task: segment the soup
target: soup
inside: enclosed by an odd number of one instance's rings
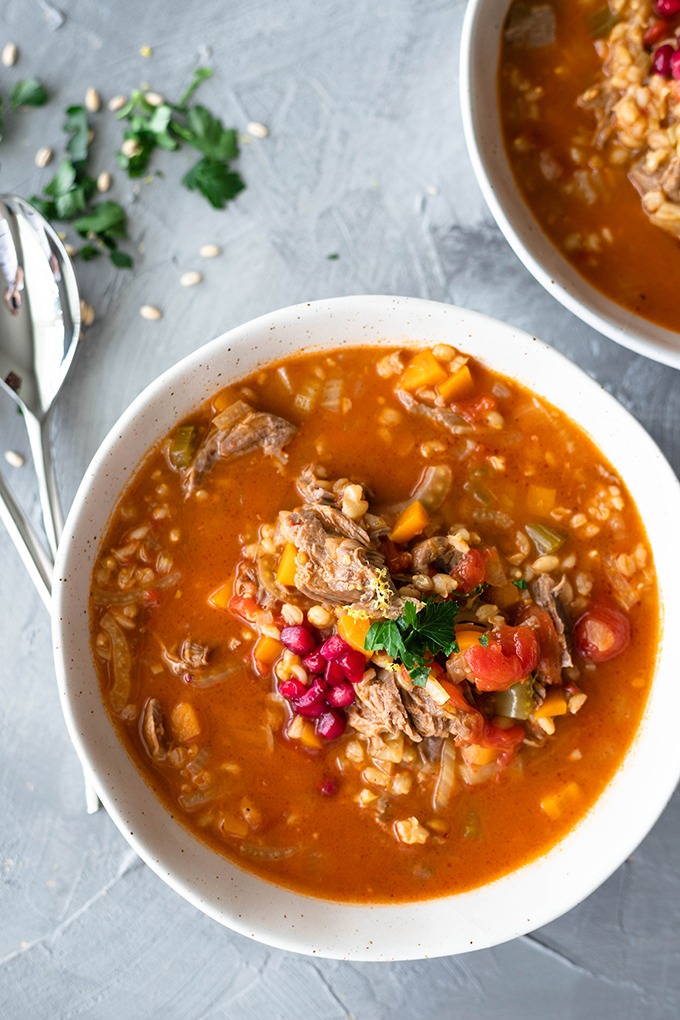
[[[516,181],[538,223],[571,264],[609,299],[657,324],[676,331],[680,328],[674,268],[679,262],[680,208],[680,159],[675,148],[680,107],[679,84],[670,65],[680,29],[680,5],[673,0],[661,0],[665,13],[662,17],[651,0],[584,0],[578,4],[513,0],[505,24],[499,70],[499,101],[505,146]]]
[[[584,434],[559,411],[447,345],[427,350],[361,348],[303,354],[269,365],[214,396],[151,450],[119,500],[93,569],[91,599],[92,644],[104,699],[124,746],[169,812],[212,848],[266,879],[314,895],[345,901],[380,902],[424,899],[477,887],[542,854],[575,825],[602,792],[634,738],[654,669],[658,628],[658,602],[653,563],[638,514],[620,480]]]

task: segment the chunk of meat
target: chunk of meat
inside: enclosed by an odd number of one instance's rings
[[[417,543],[411,550],[413,558],[413,574],[420,574],[427,573],[428,568],[433,565],[441,572],[449,573],[458,565],[462,558],[462,554],[453,546],[451,539],[447,536],[434,536]]]
[[[438,706],[423,688],[413,685],[407,673],[401,669],[395,672],[379,668],[374,676],[355,685],[356,701],[348,711],[348,720],[355,729],[370,737],[389,735],[393,736],[401,730],[416,743],[425,738],[452,736],[461,741],[469,740],[472,732],[472,720],[453,706]]]
[[[273,456],[285,463],[286,455],[282,449],[290,440],[297,430],[296,426],[277,415],[256,411],[243,401],[237,401],[214,418],[211,428],[200,444],[184,482],[185,491],[190,492],[201,482],[217,460],[222,460],[251,452],[259,448],[267,456]]]
[[[629,170],[629,178],[643,198],[651,192],[660,193],[665,199],[659,206],[655,205],[652,212],[643,201],[643,208],[652,223],[680,238],[680,158],[675,156],[652,172],[646,169],[645,159],[638,160]]]
[[[547,611],[553,622],[560,648],[561,659],[560,663],[562,668],[567,668],[573,665],[569,641],[569,620],[566,608],[560,597],[566,583],[566,576],[562,577],[560,581],[556,584],[548,574],[542,574],[533,582],[532,593],[536,604]]]
[[[524,47],[535,48],[553,44],[556,37],[556,18],[554,8],[546,3],[523,2],[519,1],[511,7],[504,33],[505,40],[512,45]]]
[[[162,709],[159,701],[154,698],[148,698],[144,706],[141,719],[141,734],[148,753],[155,761],[161,761],[165,759],[169,750],[169,741],[166,731]]]
[[[307,465],[296,480],[296,489],[305,503],[318,503],[328,505],[337,505],[337,497],[331,482],[318,476],[314,465]]]
[[[382,615],[399,615],[402,605],[386,567],[384,558],[371,541],[366,531],[336,508],[319,504],[309,504],[280,516],[279,521],[285,540],[293,543],[298,551],[296,563],[295,585],[300,592],[313,599],[339,605],[353,604]]]

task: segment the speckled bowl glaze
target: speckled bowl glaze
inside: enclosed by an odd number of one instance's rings
[[[680,315],[677,333],[658,326],[616,304],[587,282],[560,253],[540,227],[521,195],[510,168],[503,143],[496,75],[499,59],[503,25],[511,0],[469,0],[465,12],[460,51],[460,89],[464,132],[471,161],[486,202],[499,227],[516,254],[539,283],[570,311],[601,333],[625,347],[665,364],[680,368]]]
[[[96,552],[119,494],[150,446],[214,392],[263,363],[301,349],[357,345],[450,343],[539,393],[580,423],[623,477],[643,516],[656,560],[666,620],[680,619],[680,548],[669,541],[680,518],[680,486],[661,453],[633,417],[579,369],[539,340],[481,315],[442,304],[404,298],[372,296],[342,298],[291,307],[256,319],[205,345],[152,383],[130,406],[102,444],[86,474],[69,516],[55,571],[53,638],[60,693],[70,736],[112,819],[141,858],[180,895],[210,916],[242,934],[280,948],[319,956],[360,960],[411,959],[454,954],[498,944],[544,924],[572,908],[615,871],[648,832],[670,798],[680,775],[680,743],[677,739],[677,654],[672,654],[663,625],[656,677],[640,732],[616,776],[594,808],[564,840],[542,858],[482,888],[447,898],[399,905],[351,905],[304,896],[258,879],[196,841],[159,803],[118,740],[102,702],[91,651],[88,618],[89,581]]]

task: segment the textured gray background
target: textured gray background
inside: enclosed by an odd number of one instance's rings
[[[249,188],[229,211],[218,213],[177,185],[185,156],[163,158],[165,178],[134,191],[112,164],[118,130],[107,113],[96,117],[95,159],[117,177],[112,195],[128,207],[135,242],[144,246],[132,274],[92,265],[78,268],[81,291],[97,312],[62,396],[54,422],[54,444],[67,507],[95,448],[126,405],[159,372],[213,336],[254,316],[299,300],[363,292],[406,294],[439,299],[490,313],[529,330],[564,352],[616,395],[649,430],[677,469],[680,461],[680,390],[678,373],[615,347],[553,302],[524,270],[491,220],[471,171],[461,133],[457,79],[463,0],[390,0],[371,4],[348,0],[196,0],[109,0],[0,0],[0,45],[11,38],[21,49],[21,62],[10,71],[0,67],[0,91],[33,72],[45,80],[54,96],[48,107],[18,115],[0,153],[0,187],[30,196],[51,173],[34,169],[33,156],[40,144],[62,148],[62,110],[95,84],[107,99],[144,82],[175,98],[194,67],[209,62],[218,72],[200,94],[205,103],[242,130],[250,119],[269,125],[271,137],[244,146],[241,167]],[[137,859],[103,811],[91,818],[84,813],[81,773],[61,719],[52,664],[48,618],[4,532],[0,534],[0,1016],[8,1018],[356,1018],[431,1017],[676,1018],[680,1010],[680,947],[678,934],[680,803],[677,795],[643,845],[608,882],[571,913],[537,932],[496,949],[458,958],[400,964],[350,964],[303,958],[257,945],[222,928],[186,904]],[[27,452],[21,421],[5,399],[0,404],[0,446]],[[36,512],[30,465],[12,471],[2,459],[2,470],[27,507]],[[182,270],[203,269],[205,284],[190,291],[178,287]],[[221,258],[199,265],[198,246],[213,240],[224,247]],[[162,307],[164,319],[148,324],[137,313],[144,302]],[[151,59],[138,55],[144,44],[154,47]]]

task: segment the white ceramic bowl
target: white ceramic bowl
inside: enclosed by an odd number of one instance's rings
[[[100,541],[120,492],[148,448],[212,393],[262,363],[305,347],[333,347],[356,344],[453,344],[545,397],[582,425],[624,479],[643,516],[657,564],[666,620],[680,619],[680,548],[673,540],[680,517],[680,488],[672,471],[651,439],[625,410],[573,364],[536,339],[482,315],[431,302],[394,297],[355,297],[316,302],[285,309],[252,321],[207,344],[156,380],[134,401],[104,441],[87,472],[69,516],[55,571],[53,636],[60,693],[71,738],[84,765],[91,772],[106,809],[128,842],[161,878],[202,911],[240,933],[284,949],[323,956],[361,960],[407,959],[455,954],[500,943],[550,921],[573,907],[613,873],[646,835],[665,806],[680,776],[680,743],[677,739],[677,656],[664,628],[656,677],[640,731],[619,772],[589,814],[560,844],[539,860],[482,888],[446,898],[397,906],[350,906],[300,895],[253,877],[200,843],[173,820],[148,787],[117,738],[102,701],[90,647],[88,600],[90,575]]]
[[[491,212],[513,250],[539,283],[569,310],[600,332],[622,345],[657,361],[680,368],[680,313],[677,332],[662,328],[610,301],[575,270],[552,243],[534,218],[516,184],[504,149],[499,109],[497,74],[503,25],[511,0],[468,0],[463,25],[460,60],[460,86],[463,122],[467,146],[476,176]]]

